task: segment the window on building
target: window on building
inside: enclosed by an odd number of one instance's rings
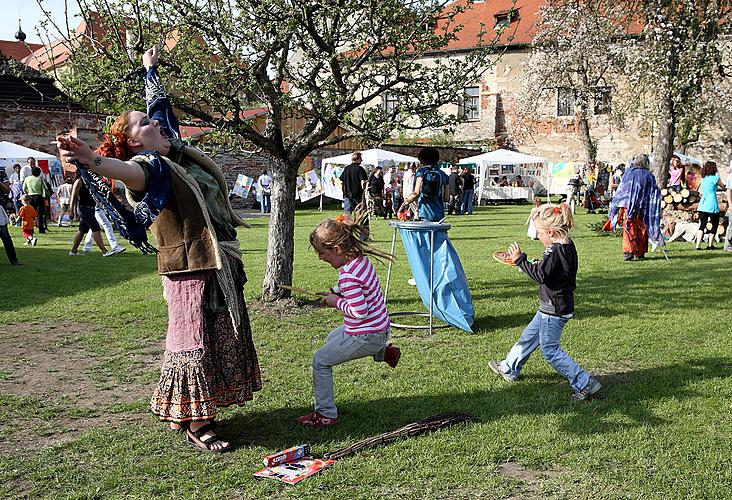
[[[570,88],[561,87],[557,89],[557,116],[574,116],[574,91]]]
[[[594,95],[594,114],[597,115],[603,114],[607,114],[611,112],[611,87],[596,87]]]
[[[480,89],[477,85],[472,87],[465,87],[463,90],[463,96],[459,108],[459,115],[465,118],[469,121],[478,121],[480,118]]]
[[[494,29],[506,28],[513,22],[519,19],[518,9],[511,9],[511,10],[500,12],[494,14]]]
[[[384,95],[384,108],[387,115],[392,115],[396,114],[399,102],[398,97],[392,94],[388,93]]]

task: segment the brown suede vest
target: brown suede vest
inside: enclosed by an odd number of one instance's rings
[[[157,242],[158,272],[163,275],[216,269],[220,267],[220,258],[216,236],[208,224],[202,208],[193,190],[187,183],[174,173],[172,177],[172,191],[166,207],[162,210],[150,228]]]
[[[221,269],[221,254],[216,235],[205,207],[205,201],[197,184],[182,166],[166,158],[168,164],[172,170],[172,189],[168,202],[150,227],[157,242],[158,273],[162,275],[171,275],[181,273]],[[227,199],[228,210],[235,224],[246,227],[251,227],[235,214],[228,201],[228,191],[223,175],[217,165],[201,151],[184,145],[183,153],[216,178]],[[134,205],[140,199],[128,191],[127,198]]]

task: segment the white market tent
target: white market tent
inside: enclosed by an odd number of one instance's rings
[[[0,141],[0,168],[5,168],[9,177],[13,173],[12,168],[13,164],[18,163],[24,166],[28,157],[33,157],[37,160],[50,160],[48,161],[58,160],[56,156],[9,142],[5,141]]]
[[[381,149],[375,148],[361,151],[363,165],[376,166],[386,166],[395,165],[401,163],[418,162],[417,158]],[[339,165],[348,165],[352,163],[351,158],[351,153],[323,159],[322,165],[330,164]]]
[[[527,168],[533,165],[540,165],[545,168],[547,162],[545,158],[540,157],[503,149],[499,149],[494,151],[466,158],[459,160],[459,164],[473,164],[477,165],[477,171],[479,182],[478,202],[480,203],[483,194],[483,190],[488,173],[491,167],[504,166],[522,167]]]

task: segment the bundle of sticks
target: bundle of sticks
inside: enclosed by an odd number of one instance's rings
[[[359,452],[367,448],[392,442],[405,437],[409,437],[432,432],[455,425],[469,423],[473,421],[473,417],[469,414],[461,412],[449,412],[431,416],[404,426],[398,429],[380,434],[357,442],[353,444],[325,454],[324,458],[335,460],[349,456]]]

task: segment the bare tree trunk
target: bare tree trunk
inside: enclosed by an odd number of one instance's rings
[[[661,111],[659,121],[659,131],[655,149],[655,153],[651,169],[655,176],[658,186],[662,187],[667,185],[669,176],[668,168],[674,148],[674,142],[676,122],[674,103],[670,97],[665,97],[661,103]]]
[[[586,112],[581,112],[579,118],[579,130],[581,139],[585,149],[587,163],[594,165],[596,160],[597,152],[597,143],[591,138],[589,121],[586,115]]]
[[[268,236],[268,248],[266,266],[263,282],[262,298],[266,300],[273,300],[289,296],[289,291],[279,289],[278,284],[292,284],[294,252],[294,232],[296,169],[285,160],[277,159],[273,161],[272,206]]]

